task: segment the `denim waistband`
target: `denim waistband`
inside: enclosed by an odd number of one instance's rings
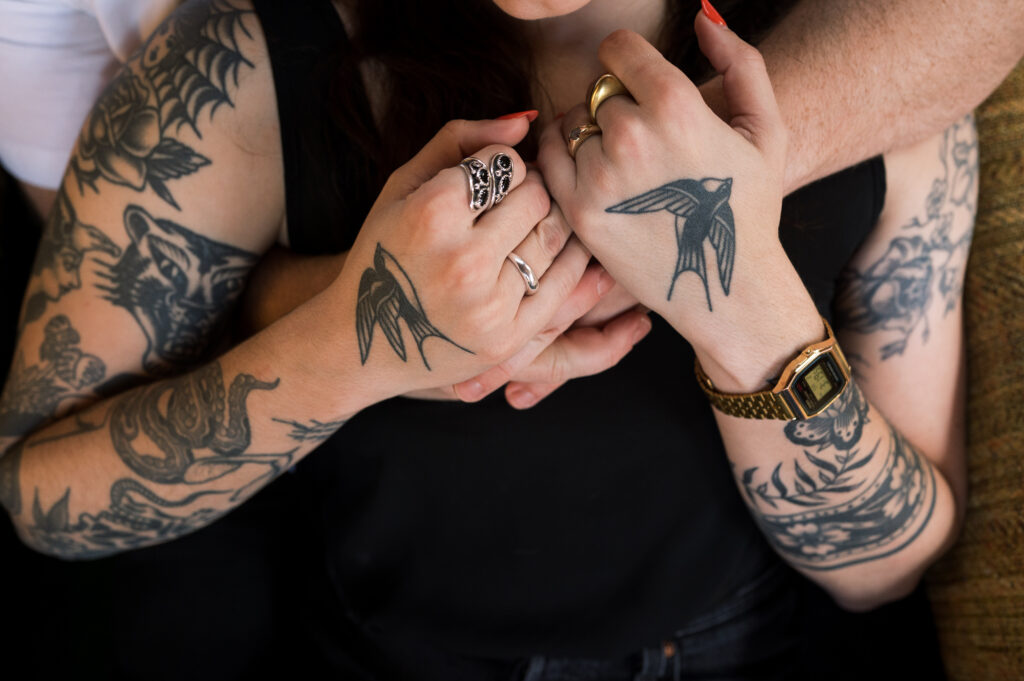
[[[726,601],[711,611],[689,622],[667,639],[624,658],[605,659],[558,658],[539,656],[531,658],[521,677],[522,681],[673,681],[708,678],[758,681],[789,678],[795,665],[798,640],[795,628],[796,593],[792,587],[795,576],[789,567],[781,562],[738,590]]]

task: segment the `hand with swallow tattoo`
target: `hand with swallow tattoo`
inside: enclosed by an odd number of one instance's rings
[[[741,337],[760,326],[780,323],[781,295],[809,297],[778,239],[787,136],[761,54],[724,26],[715,25],[701,12],[695,23],[701,49],[723,77],[723,90],[730,116],[724,121],[706,105],[697,86],[639,35],[625,30],[613,33],[600,45],[599,56],[605,68],[622,82],[629,94],[606,97],[595,112],[600,131],[575,147],[575,158],[569,154],[566,141],[573,129],[590,121],[590,110],[581,104],[543,131],[538,162],[547,185],[578,237],[617,281],[645,305],[669,321],[698,351],[714,352],[724,336]],[[811,329],[820,326],[809,303]]]

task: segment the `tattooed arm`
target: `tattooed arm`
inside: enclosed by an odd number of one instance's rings
[[[98,556],[167,540],[201,527],[244,501],[362,408],[400,394],[455,384],[505,361],[549,325],[559,308],[590,309],[609,280],[561,222],[544,249],[531,234],[551,206],[541,181],[512,148],[529,130],[526,119],[451,123],[387,181],[337,277],[322,291],[277,322],[210,362],[224,322],[256,259],[274,240],[284,216],[283,176],[272,78],[257,20],[244,0],[192,0],[177,11],[151,38],[101,98],[83,129],[29,284],[14,366],[0,402],[0,500],[28,545],[65,558]],[[475,172],[500,176],[504,194],[500,213],[474,209],[466,200],[463,147],[492,164]],[[524,300],[523,279],[505,258],[514,247],[529,255],[536,274],[545,276],[545,289]],[[125,379],[145,384],[125,393]]]
[[[816,418],[784,424],[749,421],[716,414],[742,494],[769,541],[786,560],[831,591],[844,606],[862,610],[903,595],[914,587],[923,572],[954,540],[966,507],[962,285],[972,231],[977,187],[977,144],[972,117],[967,117],[939,137],[886,156],[889,190],[880,223],[849,265],[836,299],[837,329],[845,352],[854,359],[855,384],[831,407]]]
[[[258,255],[272,241],[283,210],[283,192],[271,73],[254,15],[243,1],[188,2],[163,23],[107,87],[87,117],[42,237],[25,296],[15,357],[0,403],[0,453],[0,498],[24,533],[33,528],[34,546],[62,553],[42,540],[45,528],[80,527],[83,520],[65,515],[94,494],[85,481],[102,481],[109,466],[104,457],[81,456],[76,469],[61,467],[62,456],[82,454],[92,424],[76,414],[55,426],[61,433],[84,432],[81,438],[68,435],[57,445],[36,447],[43,424],[139,383],[187,370],[209,356],[214,342]],[[152,513],[161,498],[137,478],[127,475],[106,487],[112,506],[92,514],[113,533],[131,526],[131,515],[117,510],[133,499]],[[176,397],[173,404],[192,407],[187,417],[220,429],[216,442],[246,440],[248,427],[234,397],[220,396],[235,409],[213,415],[198,413],[198,402]],[[30,483],[37,459],[48,473]],[[203,389],[223,389],[215,380],[202,380]],[[21,499],[40,495],[31,512]],[[118,528],[103,513],[120,514]],[[243,182],[237,169],[246,168]],[[177,392],[163,389],[164,398]]]
[[[841,300],[848,300],[845,329],[860,329],[859,337],[844,336],[849,354],[868,358],[857,379],[830,409],[815,418],[789,423],[737,418],[714,411],[740,490],[766,535],[783,557],[851,608],[868,608],[906,592],[952,539],[963,507],[962,360],[958,301],[971,225],[974,185],[973,131],[968,124],[948,135],[964,142],[892,154],[887,161],[894,179],[883,218],[851,267]],[[539,160],[552,192],[583,241],[606,268],[644,304],[665,318],[693,347],[704,370],[722,393],[760,392],[801,349],[823,340],[825,332],[815,304],[779,241],[778,230],[785,159],[785,130],[759,53],[701,13],[695,23],[702,50],[723,77],[732,118],[726,124],[707,108],[693,84],[638,35],[619,31],[602,42],[600,58],[636,98],[612,97],[597,110],[601,143],[586,142],[572,160],[563,143],[569,128],[590,118],[580,107],[543,132]],[[919,344],[922,317],[931,325],[927,345]],[[959,213],[946,206],[947,196],[956,196]],[[948,303],[933,303],[948,289]]]

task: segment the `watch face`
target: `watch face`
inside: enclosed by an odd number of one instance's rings
[[[835,359],[830,355],[823,355],[808,368],[799,375],[793,385],[793,394],[800,401],[806,413],[815,413],[828,403],[844,388],[845,380],[836,363]]]

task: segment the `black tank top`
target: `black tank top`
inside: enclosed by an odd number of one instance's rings
[[[520,412],[508,407],[500,393],[475,405],[396,398],[362,411],[299,467],[311,487],[322,534],[330,595],[363,629],[378,637],[417,641],[464,655],[505,659],[537,654],[602,657],[628,652],[662,639],[723,601],[778,562],[740,498],[708,402],[693,379],[693,349],[663,321],[655,320],[653,331],[618,366],[599,375],[570,382],[534,408]],[[288,230],[293,249],[312,254],[349,249],[377,192],[369,185],[374,159],[359,157],[323,102],[322,94],[339,85],[364,92],[358,72],[342,67],[349,40],[330,2],[279,3],[263,0],[255,3],[267,37],[277,90],[284,153]],[[782,243],[821,312],[829,320],[837,276],[878,219],[885,192],[884,164],[879,157],[802,189],[785,200],[780,231]],[[311,174],[309,166],[336,170]]]

